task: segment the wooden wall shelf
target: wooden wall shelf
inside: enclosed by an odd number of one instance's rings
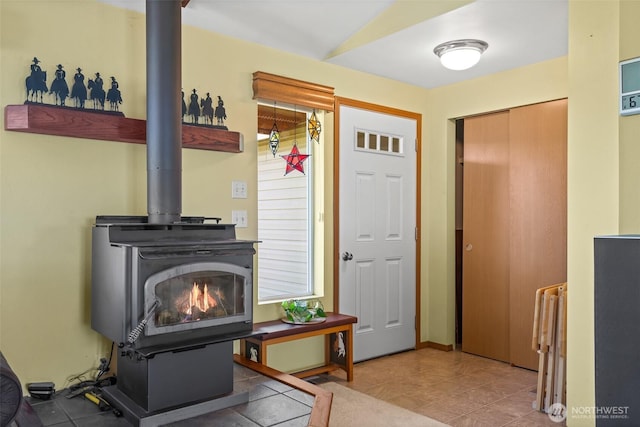
[[[5,110],[5,130],[32,133],[102,140],[142,144],[146,144],[146,120],[126,118],[119,114],[94,112],[90,110],[78,110],[72,108],[38,104],[24,104],[22,105],[6,105]],[[241,134],[237,132],[200,126],[182,124],[182,148],[190,148],[235,153],[243,152],[243,139]]]

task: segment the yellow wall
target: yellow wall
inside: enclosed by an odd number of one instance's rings
[[[637,167],[632,168],[628,160],[624,161],[623,152],[634,139],[619,138],[619,122],[632,120],[637,123],[637,118],[618,118],[618,62],[620,58],[619,45],[632,42],[637,56],[637,38],[632,39],[622,32],[620,24],[624,14],[634,9],[637,18],[639,8],[631,2],[586,2],[570,2],[569,81],[568,210],[568,281],[570,285],[568,311],[568,355],[567,382],[568,426],[589,426],[595,423],[595,417],[581,417],[572,413],[573,409],[588,408],[595,406],[594,369],[594,315],[593,236],[605,234],[615,234],[621,231],[621,219],[625,214],[621,208],[630,194],[622,192],[626,179],[637,179]]]
[[[566,97],[567,93],[567,71],[566,58],[565,57],[432,90],[429,94],[429,103],[423,117],[426,136],[423,140],[423,179],[422,256],[423,287],[421,313],[423,323],[422,340],[440,343],[455,343],[455,216],[455,130],[454,119],[490,111]]]
[[[1,131],[0,147],[1,232],[0,348],[23,382],[53,380],[59,389],[68,384],[66,378],[96,366],[99,359],[107,354],[109,344],[90,328],[90,232],[93,219],[100,214],[146,214],[146,158],[144,146],[120,143]],[[227,127],[244,135],[245,153],[231,154],[199,150],[183,150],[183,215],[221,216],[227,222],[233,209],[246,209],[249,213],[249,228],[236,230],[239,238],[256,238],[256,101],[252,100],[252,73],[259,70],[332,86],[339,95],[417,112],[424,110],[426,90],[242,42],[184,26],[183,31],[183,83],[186,94],[193,88],[223,97],[228,114]],[[50,83],[57,63],[65,65],[68,82],[79,65],[88,79],[98,72],[104,77],[117,76],[123,96],[122,112],[129,118],[145,118],[145,16],[88,0],[77,0],[67,3],[27,0],[16,2],[0,2],[0,105],[21,104],[25,99],[24,82],[34,55],[38,57]],[[325,204],[327,247],[325,305],[331,310],[332,292],[331,191],[326,191]],[[279,357],[269,357],[277,368],[292,369],[313,363],[306,348],[299,346]],[[249,199],[230,199],[231,180],[245,180],[249,185]],[[281,315],[278,305],[256,306],[255,321],[275,319]],[[332,114],[324,120],[325,158],[332,159]],[[324,178],[327,190],[332,189],[332,165],[328,164]]]
[[[256,102],[252,100],[251,74],[259,70],[336,87],[337,95],[423,114],[421,340],[451,345],[454,341],[454,118],[569,96],[569,281],[573,289],[569,303],[569,405],[593,406],[593,298],[592,239],[595,234],[638,231],[640,200],[636,190],[639,117],[617,117],[617,60],[640,55],[637,42],[639,34],[632,18],[640,14],[639,2],[570,1],[570,56],[429,91],[190,28],[183,27],[183,84],[186,92],[193,88],[224,97],[228,113],[228,127],[245,135],[245,153],[233,154],[183,149],[183,215],[219,215],[228,221],[232,209],[247,209],[250,228],[237,230],[239,238],[256,238],[255,166]],[[0,348],[23,382],[53,380],[62,389],[67,378],[95,366],[109,344],[90,328],[90,228],[96,214],[146,214],[146,160],[144,147],[130,144],[0,131]],[[26,99],[23,86],[33,56],[37,56],[51,77],[57,63],[64,64],[69,79],[78,65],[89,78],[96,72],[117,77],[124,97],[123,111],[127,117],[145,118],[144,16],[87,0],[63,3],[34,0],[0,1],[0,106],[21,103]],[[325,138],[325,208],[327,261],[332,256],[332,139]],[[293,345],[271,359],[281,370],[308,364],[305,348]],[[249,199],[230,199],[231,180],[246,180],[249,184]],[[255,321],[278,318],[278,306],[269,305],[256,307]],[[327,280],[325,304],[331,308],[332,265],[328,261],[324,272]],[[569,420],[569,425],[593,425],[593,420]],[[332,115],[327,116],[324,130],[331,129]]]
[[[640,145],[637,140],[640,133],[640,115],[619,117],[620,148],[620,233],[640,233],[640,193],[638,189],[638,162],[640,158]],[[619,56],[620,60],[626,60],[640,56],[640,26],[637,19],[640,15],[640,2],[630,1],[620,2],[620,52]]]

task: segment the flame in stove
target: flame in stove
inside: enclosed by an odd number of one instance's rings
[[[186,310],[186,314],[191,315],[195,312],[205,312],[211,308],[215,307],[217,303],[216,299],[211,295],[209,294],[208,285],[206,284],[203,285],[202,290],[195,281],[189,295],[189,302],[188,306]]]

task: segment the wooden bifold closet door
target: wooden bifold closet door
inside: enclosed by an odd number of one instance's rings
[[[566,281],[566,180],[567,102],[563,99],[464,119],[463,245],[462,332],[462,350],[531,369],[537,369],[537,355],[531,348],[535,290],[539,288]]]
[[[500,112],[466,119],[464,123],[463,229],[462,248],[463,259],[462,312],[462,350],[468,352],[504,361],[509,361],[509,225],[509,112]]]

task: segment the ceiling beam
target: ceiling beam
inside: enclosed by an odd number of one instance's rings
[[[327,56],[325,60],[329,59],[351,50],[370,43],[384,37],[395,33],[427,20],[431,19],[471,3],[474,0],[451,0],[447,1],[398,1],[394,3],[387,9],[381,13]]]

